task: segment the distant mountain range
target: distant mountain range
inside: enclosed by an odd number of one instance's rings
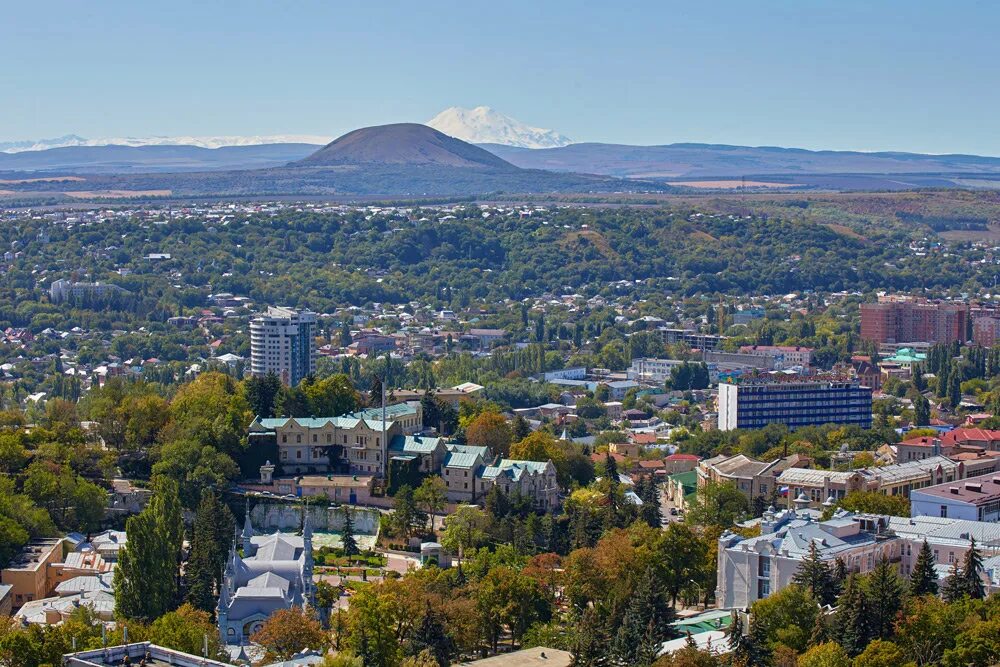
[[[86,139],[74,134],[70,134],[50,139],[10,141],[0,141],[0,153],[15,153],[29,151],[41,151],[55,148],[76,147],[125,146],[135,147],[150,146],[189,146],[212,149],[223,147],[242,146],[253,146],[273,144],[300,144],[323,145],[333,138],[328,136],[304,135],[226,136],[133,137],[95,139]]]
[[[473,109],[451,107],[443,111],[425,124],[443,133],[470,143],[479,144],[495,144],[530,149],[561,147],[573,143],[570,139],[552,130],[528,126],[523,123],[486,106],[480,106]]]
[[[594,173],[630,178],[660,179],[773,175],[840,174],[1000,174],[1000,158],[965,155],[935,155],[895,152],[818,151],[791,148],[682,143],[658,146],[640,146],[594,143],[580,143],[556,148],[532,150],[494,144],[483,147],[517,166],[549,170]]]
[[[971,187],[1000,188],[1000,158],[969,155],[932,155],[898,152],[817,151],[791,148],[682,143],[651,146],[572,142],[556,132],[527,125],[485,106],[468,109],[451,107],[424,124],[405,123],[358,129],[324,145],[326,137],[290,135],[250,137],[166,137],[90,140],[74,135],[37,142],[0,142],[0,180],[18,180],[3,174],[86,175],[88,183],[133,180],[155,190],[176,188],[153,186],[170,180],[180,191],[218,191],[248,193],[258,185],[268,192],[289,191],[317,193],[412,193],[539,192],[622,189],[666,191],[675,186],[704,189],[730,188],[744,184],[752,188],[794,188],[848,190],[894,190],[927,187]],[[30,150],[38,146],[59,146],[42,150]],[[8,184],[0,183],[0,190],[12,190]]]
[[[51,195],[92,199],[97,198],[290,195],[374,196],[470,195],[495,192],[528,193],[670,191],[669,185],[596,176],[519,168],[481,148],[446,135],[422,124],[396,124],[355,130],[322,147],[308,146],[308,153],[281,166],[258,169],[199,171],[173,171],[169,173],[99,173],[79,171],[71,175],[37,171],[30,178],[6,178],[4,162],[26,159],[31,153],[0,155],[0,194],[18,197]],[[83,147],[55,149],[39,152],[35,156],[62,151],[114,151],[145,155],[170,150],[179,153],[173,159],[181,162],[189,152],[209,150],[190,147]],[[232,147],[210,150],[212,154],[222,151],[240,153],[264,147]],[[270,147],[278,151],[293,145],[279,144]]]

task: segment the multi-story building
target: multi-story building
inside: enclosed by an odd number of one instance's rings
[[[964,480],[932,486],[913,491],[910,495],[911,507],[911,516],[930,516],[988,522],[1000,522],[1000,477],[996,474],[968,477]]]
[[[283,473],[326,472],[341,462],[345,463],[353,474],[367,473],[379,476],[384,474],[386,455],[384,443],[392,450],[393,439],[417,433],[422,427],[422,408],[419,400],[385,407],[386,421],[382,422],[382,409],[374,408],[335,417],[309,418],[255,418],[249,428],[251,446],[259,442],[262,446],[271,442],[277,445],[279,463]]]
[[[263,377],[273,372],[286,386],[295,386],[305,377],[315,372],[316,352],[315,348],[316,314],[307,311],[299,312],[288,308],[270,307],[265,313],[254,318],[250,323],[251,343],[251,372],[256,377]]]
[[[798,454],[768,462],[751,459],[743,454],[733,456],[720,455],[697,462],[697,485],[700,490],[709,482],[731,484],[751,500],[756,497],[769,497],[777,491],[776,478],[783,470],[797,464],[802,465],[806,462]]]
[[[552,461],[541,462],[502,459],[494,465],[487,466],[477,474],[476,484],[478,488],[478,498],[484,498],[492,486],[497,486],[509,495],[519,495],[532,499],[535,506],[539,509],[549,511],[559,507],[559,489],[556,470]]]
[[[987,348],[993,347],[1000,338],[1000,317],[984,316],[982,317],[976,317],[973,321],[973,340],[977,345]]]
[[[97,300],[102,300],[118,294],[131,294],[128,290],[113,284],[97,282],[77,282],[61,279],[51,283],[49,294],[52,303],[60,303],[71,299],[78,300],[88,299]]]
[[[763,378],[747,378],[734,382],[727,382],[719,384],[718,409],[718,426],[720,430],[761,428],[772,423],[783,424],[792,429],[804,426],[836,423],[870,428],[872,417],[872,389],[862,386],[855,380],[834,380],[769,377]]]
[[[0,573],[0,582],[13,587],[11,593],[14,607],[18,608],[28,602],[45,598],[56,584],[52,566],[62,562],[65,548],[65,541],[61,538],[39,538],[28,543]]]
[[[740,347],[740,354],[768,358],[772,360],[772,367],[780,370],[797,366],[807,367],[811,365],[812,348],[796,346],[752,345]]]
[[[743,608],[788,586],[814,545],[820,558],[831,565],[839,559],[849,572],[866,573],[874,569],[884,556],[905,576],[909,575],[924,540],[930,545],[939,571],[962,558],[974,539],[984,554],[984,583],[988,591],[1000,588],[1000,524],[928,517],[911,518],[849,513],[839,509],[828,521],[817,521],[815,511],[799,508],[776,512],[772,507],[762,516],[760,537],[745,538],[727,531],[719,539],[716,599],[720,608]]]
[[[960,479],[964,476],[964,466],[943,456],[936,456],[921,460],[849,471],[839,471],[791,467],[781,472],[777,479],[777,484],[786,489],[789,506],[803,498],[810,506],[817,507],[831,500],[835,502],[851,492],[865,491],[907,497],[916,489]]]
[[[947,343],[966,340],[969,308],[966,304],[933,302],[904,296],[882,296],[877,303],[861,304],[861,337],[866,340],[882,343],[906,343],[910,342]]]
[[[664,343],[672,345],[681,343],[685,344],[693,349],[708,350],[713,350],[717,349],[725,338],[725,336],[707,334],[703,334],[691,329],[681,329],[660,327],[655,330],[660,336]]]

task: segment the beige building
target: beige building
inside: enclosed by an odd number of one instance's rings
[[[757,496],[766,497],[776,492],[776,477],[786,469],[802,462],[802,457],[794,455],[769,462],[755,460],[740,454],[735,456],[720,455],[700,462],[696,469],[698,474],[697,485],[700,490],[710,481],[717,483],[731,483],[751,500]]]
[[[384,475],[388,444],[395,437],[418,432],[422,427],[422,409],[418,400],[386,407],[386,423],[382,423],[382,410],[377,407],[337,417],[254,419],[249,428],[251,445],[258,439],[265,441],[273,436],[278,450],[278,461],[284,474],[327,472],[332,464],[331,455],[347,462],[351,473]]]
[[[62,562],[65,547],[63,538],[43,538],[30,541],[7,567],[0,571],[0,583],[12,586],[11,594],[13,607],[18,608],[27,602],[47,597],[56,584],[52,570],[53,565]]]

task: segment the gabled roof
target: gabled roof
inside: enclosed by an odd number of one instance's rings
[[[478,453],[458,452],[452,452],[447,455],[444,462],[444,466],[448,468],[471,469],[483,461],[482,457]]]

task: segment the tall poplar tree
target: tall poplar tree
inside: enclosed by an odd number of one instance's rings
[[[116,596],[116,613],[119,617],[150,622],[174,608],[177,601],[179,564],[183,528],[177,482],[164,478],[157,478],[154,494],[146,508],[139,514],[129,519],[126,524],[128,539],[120,554],[114,577]]]

